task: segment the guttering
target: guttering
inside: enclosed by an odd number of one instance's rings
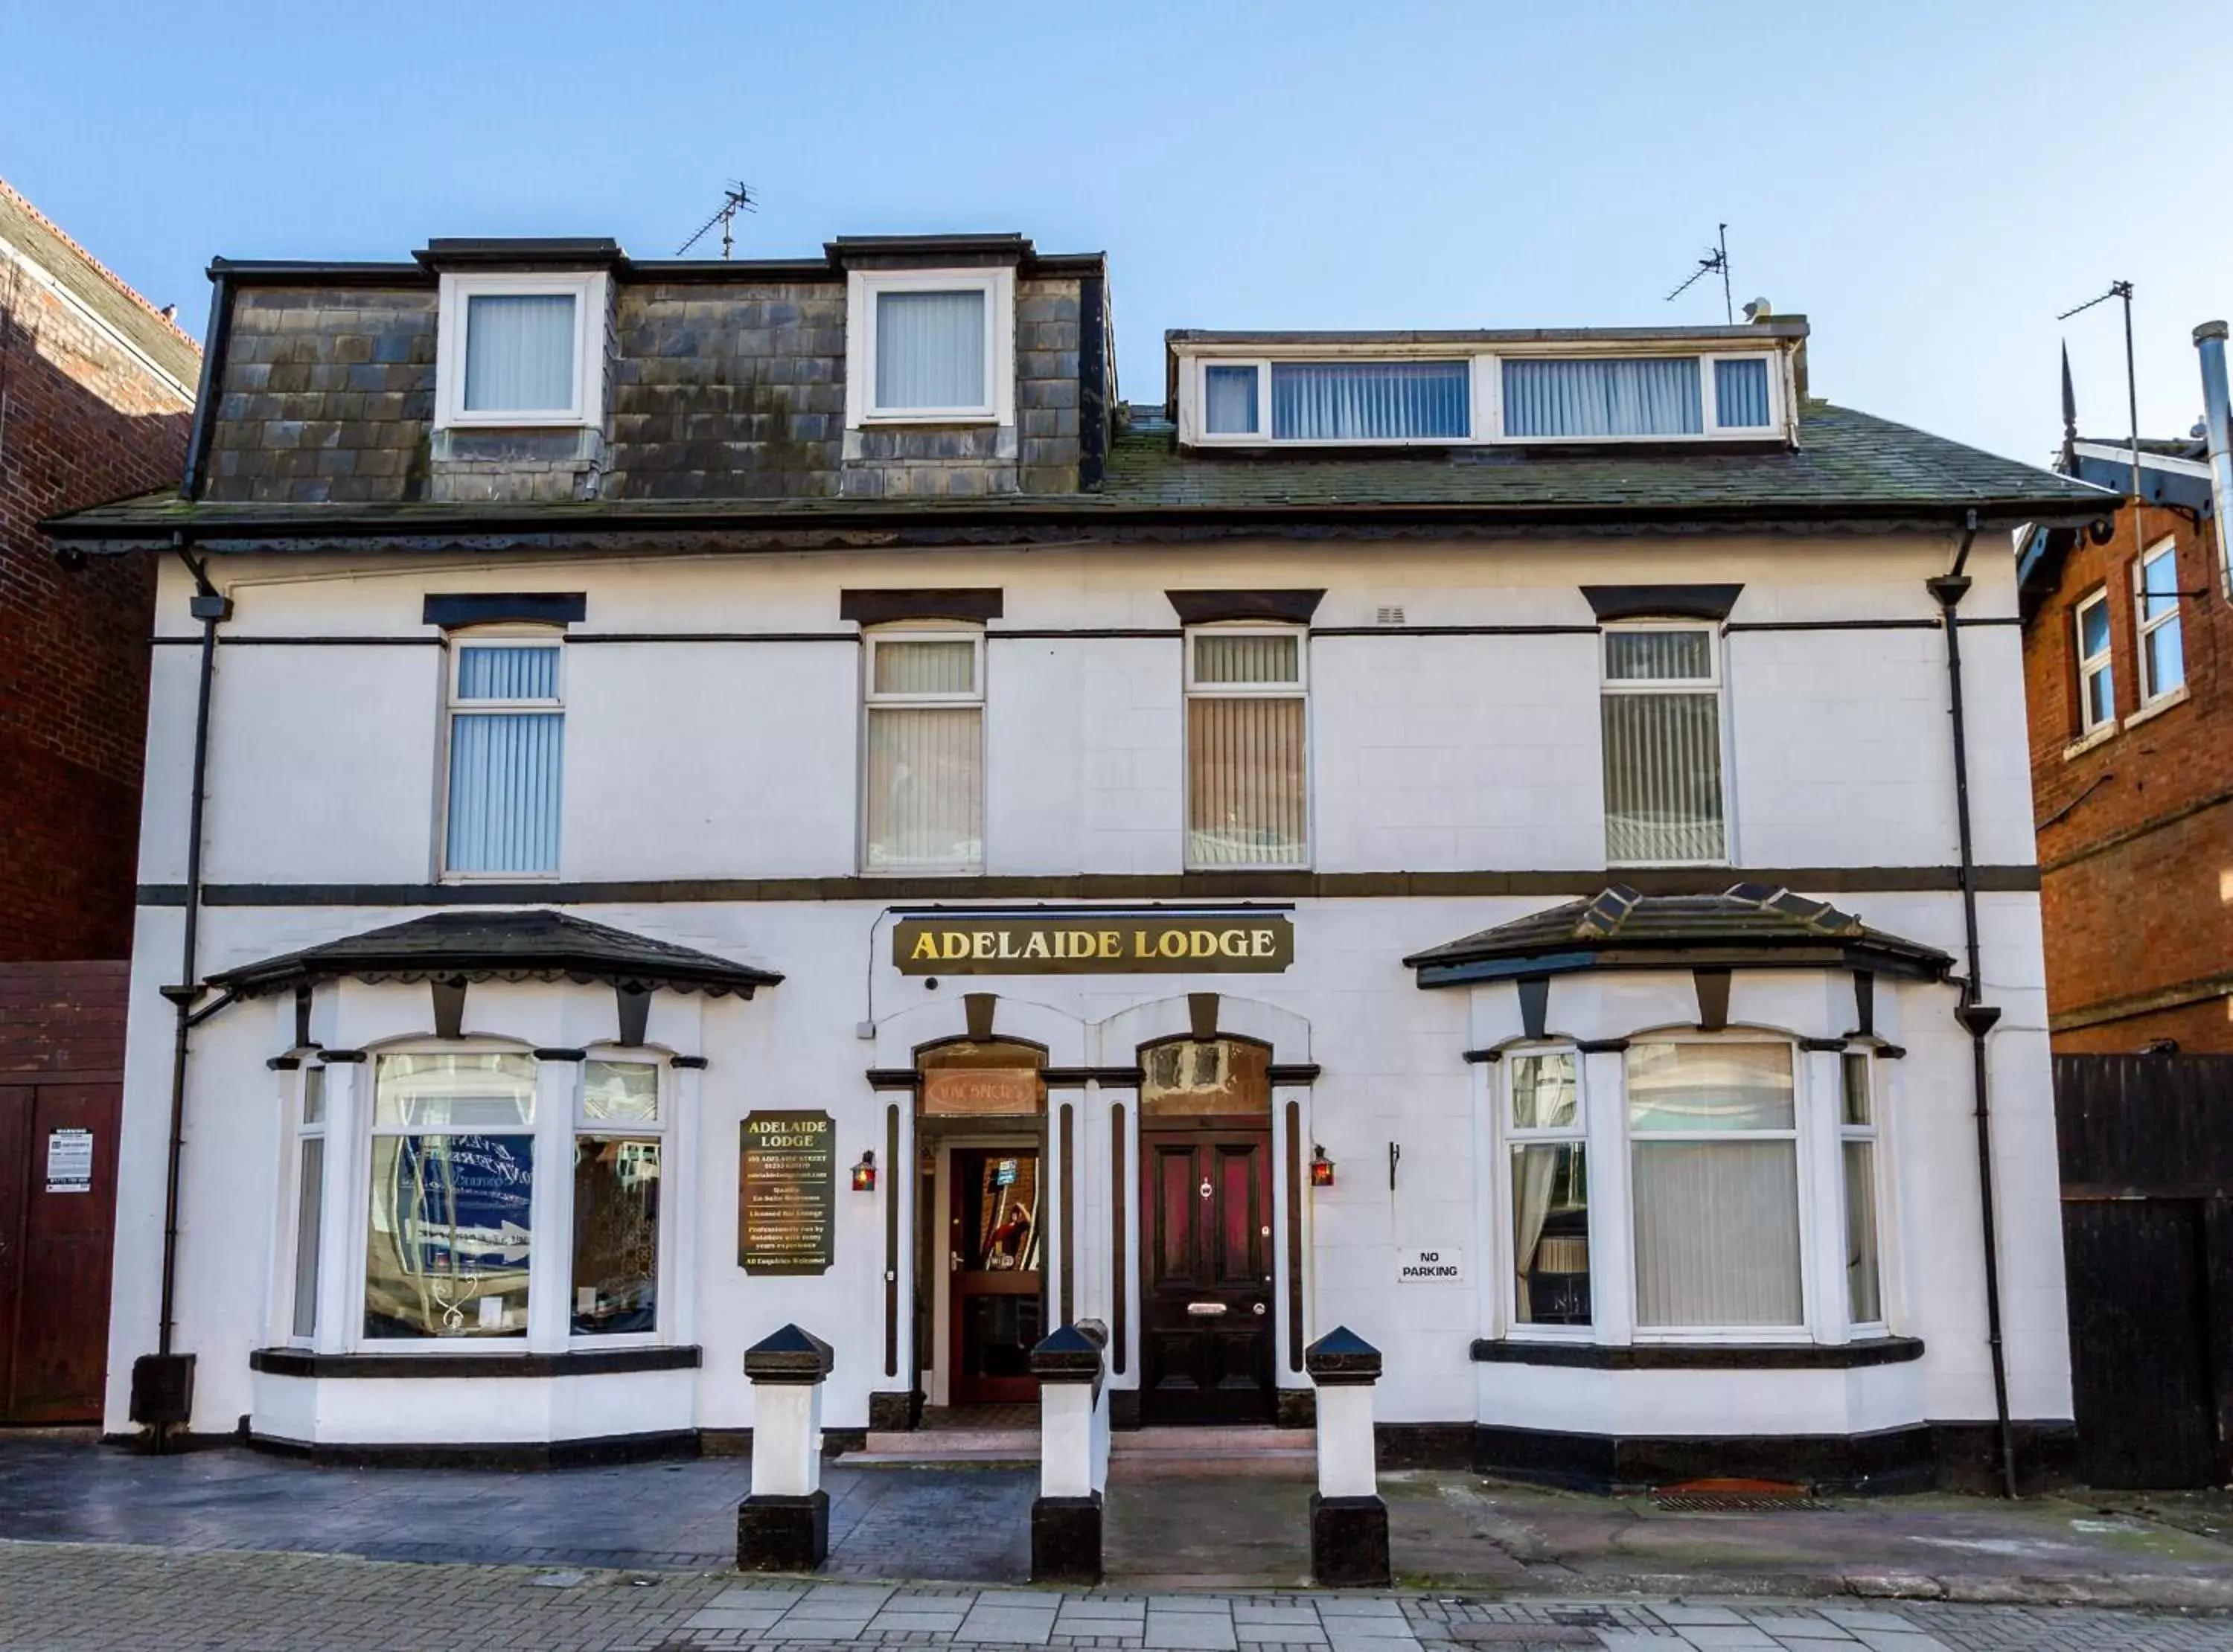
[[[1993,1381],[2002,1494],[2013,1500],[2017,1495],[1999,1278],[1987,1037],[2002,1011],[1981,1001],[1981,947],[1976,897],[1977,883],[1967,767],[1965,704],[1956,608],[1973,582],[1962,572],[1981,524],[1974,510],[1965,518],[1960,546],[1950,573],[1926,582],[1926,589],[1941,607],[1947,651],[1950,721],[1959,849],[1959,878],[1965,927],[1966,973],[1955,1017],[1971,1037],[1972,1078],[1979,1181],[1988,1340]]]
[[[2213,508],[2220,559],[2221,595],[2233,602],[2233,524],[2229,524],[2229,509],[2233,509],[2233,442],[2229,442],[2229,390],[2225,355],[2228,326],[2224,321],[2211,321],[2193,328],[2193,339],[2199,355],[2204,399],[2204,417]]]
[[[192,1356],[179,1356],[175,1350],[178,1240],[190,1037],[192,1028],[231,1001],[229,994],[199,1010],[196,1005],[205,990],[198,975],[198,930],[202,878],[202,850],[211,712],[218,625],[231,615],[231,604],[208,580],[205,563],[192,557],[184,534],[175,537],[173,548],[196,582],[190,611],[203,625],[190,791],[180,969],[178,984],[160,989],[175,1011],[157,1352],[152,1370],[144,1359],[134,1363],[134,1411],[147,1411],[153,1451],[164,1453],[170,1428],[191,1421]],[[169,1402],[159,1407],[141,1405],[142,1395],[164,1395]]]

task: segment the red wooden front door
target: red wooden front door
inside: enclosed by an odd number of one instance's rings
[[[1143,1421],[1154,1424],[1224,1424],[1269,1422],[1274,1415],[1271,1139],[1267,1129],[1244,1128],[1144,1132],[1143,1138]]]
[[[99,1083],[0,1086],[0,1423],[56,1424],[100,1421],[105,1378],[119,1097],[115,1086]],[[89,1178],[76,1172],[89,1154]]]

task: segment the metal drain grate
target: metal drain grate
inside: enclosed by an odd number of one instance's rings
[[[1655,1506],[1662,1512],[1768,1513],[1828,1510],[1833,1506],[1807,1496],[1725,1493],[1677,1493],[1656,1495]]]

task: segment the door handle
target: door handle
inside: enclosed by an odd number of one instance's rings
[[[1189,1317],[1221,1317],[1228,1312],[1227,1304],[1221,1302],[1191,1302],[1187,1304],[1186,1311]]]

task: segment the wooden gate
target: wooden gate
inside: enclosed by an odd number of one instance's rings
[[[2099,1486],[2163,1488],[2222,1484],[2233,1476],[2233,1056],[2056,1056],[2054,1062],[2074,1402],[2082,1478]]]

